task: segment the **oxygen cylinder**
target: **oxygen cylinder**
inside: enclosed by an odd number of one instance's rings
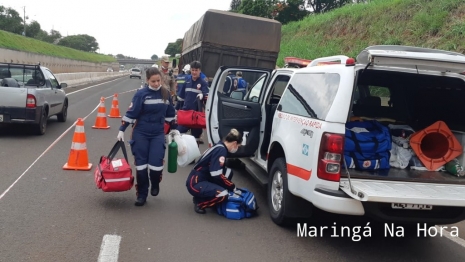
[[[168,172],[171,173],[175,173],[177,170],[177,161],[178,151],[178,147],[177,143],[173,139],[171,143],[168,146]]]

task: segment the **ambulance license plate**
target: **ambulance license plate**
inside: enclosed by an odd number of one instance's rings
[[[392,208],[395,209],[406,209],[423,210],[432,210],[433,206],[432,205],[418,204],[410,204],[396,203],[392,203]]]

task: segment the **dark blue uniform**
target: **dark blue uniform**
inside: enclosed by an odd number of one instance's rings
[[[181,109],[184,103],[184,99],[183,98],[185,95],[185,82],[187,76],[189,76],[182,71],[181,72],[181,73],[177,75],[176,79],[177,85],[177,101],[175,109],[177,110]]]
[[[242,78],[236,78],[237,80],[237,87],[236,91],[241,91],[243,93],[243,97],[245,97],[247,90],[246,91],[247,86],[247,82]]]
[[[223,87],[223,93],[229,97],[234,89],[233,83],[234,75],[232,74],[228,74],[226,78],[225,83]]]
[[[186,184],[188,191],[194,198],[194,202],[202,209],[216,205],[227,199],[229,191],[233,191],[235,189],[235,185],[231,181],[233,174],[231,169],[225,167],[225,159],[227,155],[227,149],[223,142],[221,142],[205,151],[205,152],[190,173],[187,179]]]
[[[170,122],[174,120],[175,112],[170,96],[165,102],[162,97],[161,90],[155,91],[146,86],[137,91],[133,98],[129,108],[122,120],[122,124],[119,130],[124,132],[129,124],[133,124],[133,132],[129,143],[135,159],[137,174],[137,185],[138,197],[146,198],[148,194],[149,182],[149,178],[147,170],[149,170],[152,186],[157,185],[161,181],[165,151],[165,138],[164,127],[165,121]]]
[[[205,101],[208,96],[209,91],[208,87],[208,83],[200,77],[195,80],[193,80],[191,75],[187,75],[185,80],[185,84],[184,93],[180,93],[180,97],[184,100],[184,104],[181,110],[194,110],[199,111],[202,109],[198,107],[197,95],[202,94]],[[192,129],[191,134],[196,138],[200,138],[203,130],[201,129]],[[183,126],[178,125],[177,130],[181,133],[185,133],[190,129]]]

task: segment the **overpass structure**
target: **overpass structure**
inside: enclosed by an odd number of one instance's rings
[[[143,64],[152,65],[158,62],[158,60],[144,59],[117,59],[118,63],[121,64]]]

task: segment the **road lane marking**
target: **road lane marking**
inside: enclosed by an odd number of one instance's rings
[[[117,80],[120,80],[120,78],[118,78],[116,79],[102,83],[95,85],[91,86],[81,89],[71,92],[66,94],[66,96],[76,93],[89,89],[95,87],[105,84],[113,82]]]
[[[459,237],[456,237],[452,236],[450,232],[446,230],[443,229],[442,232],[443,232],[443,236],[463,247],[465,247],[465,240]],[[441,228],[437,226],[436,227],[437,231],[440,232]]]
[[[44,152],[42,152],[36,160],[15,180],[0,196],[0,200],[4,197],[15,184],[33,167],[53,146],[58,142],[76,125],[77,121],[76,121],[67,129],[54,141],[52,143]],[[99,105],[97,105],[88,115],[83,118],[84,121],[93,113],[98,109]],[[132,89],[134,90],[130,90],[119,93],[117,94],[123,94],[127,93],[138,90],[136,89]],[[105,97],[105,99],[113,98],[113,94],[112,96]]]
[[[110,235],[106,234],[108,235],[104,235],[102,242],[98,259],[98,262],[116,262],[118,261],[119,249],[121,240],[121,236],[115,235]]]

